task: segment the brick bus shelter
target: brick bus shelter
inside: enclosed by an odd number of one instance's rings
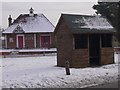
[[[103,65],[110,64],[114,63],[114,46],[113,41],[114,43],[114,38],[115,30],[107,20],[105,17],[100,16],[96,15],[97,16],[82,15],[66,14],[62,14],[58,22],[54,32],[55,36],[55,40],[57,48],[57,66],[59,66],[64,67],[66,61],[69,61],[70,67],[78,68],[92,66],[98,66]]]

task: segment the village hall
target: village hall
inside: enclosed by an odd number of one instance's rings
[[[34,10],[31,8],[30,7],[29,14],[21,14],[13,21],[12,22],[12,18],[10,14],[8,20],[9,25],[2,33],[3,37],[5,37],[4,41],[3,39],[3,43],[2,47],[8,49],[27,49],[44,48],[49,48],[54,46],[54,37],[53,32],[55,27],[54,26],[45,16],[45,15],[41,13],[42,14],[34,14]]]

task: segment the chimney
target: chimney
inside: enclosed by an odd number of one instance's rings
[[[9,27],[12,23],[12,20],[11,15],[9,15],[8,21]]]
[[[34,11],[33,13],[34,9],[33,11],[32,6],[29,11],[29,15],[32,16],[34,16]]]

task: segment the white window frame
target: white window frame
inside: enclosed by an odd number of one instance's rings
[[[36,34],[34,34],[34,48],[36,48]]]
[[[7,49],[7,35],[5,35],[5,46]]]

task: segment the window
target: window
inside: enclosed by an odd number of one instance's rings
[[[49,41],[50,37],[49,36],[45,36],[44,39],[44,44],[47,45]]]
[[[46,48],[50,47],[50,36],[41,36],[41,46],[42,48]]]
[[[112,47],[112,34],[103,34],[105,35],[101,35],[102,47]]]
[[[85,34],[81,35],[74,35],[75,45],[75,49],[80,49],[89,47],[88,46],[88,35],[83,35]]]
[[[12,42],[10,43],[14,42],[13,38],[9,38],[9,42]]]

